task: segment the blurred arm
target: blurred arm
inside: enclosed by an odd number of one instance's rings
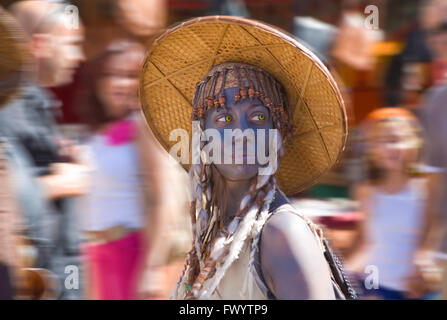
[[[20,283],[20,275],[19,270],[24,266],[21,258],[19,254],[19,249],[22,243],[22,238],[20,234],[22,230],[22,222],[12,187],[13,185],[10,174],[10,167],[3,151],[4,151],[2,143],[0,141],[0,187],[0,217],[0,262],[8,266],[9,268],[10,279],[13,285],[17,290]]]
[[[354,247],[352,252],[349,257],[345,260],[345,265],[346,269],[352,271],[360,273],[364,273],[364,266],[367,252],[368,242],[367,244],[366,233],[367,226],[369,219],[369,204],[372,190],[370,185],[366,183],[362,183],[354,186],[353,194],[353,198],[359,203],[359,209],[362,213],[364,217],[359,223],[358,228],[358,235],[356,240],[354,243]]]
[[[152,265],[162,265],[162,258],[159,251],[155,256],[152,252],[163,247],[160,240],[161,231],[167,222],[163,214],[165,199],[165,189],[164,184],[167,177],[166,166],[164,163],[167,159],[163,153],[164,151],[157,143],[155,138],[150,130],[141,117],[138,124],[140,132],[138,144],[141,157],[141,173],[143,181],[146,210],[146,227],[147,239],[149,243],[149,251],[154,258],[150,259]]]
[[[424,222],[421,238],[419,246],[421,250],[437,250],[441,243],[445,227],[440,214],[441,210],[442,198],[444,194],[444,173],[431,173],[428,175],[427,192],[427,196],[425,209]]]
[[[169,169],[167,165],[168,159],[163,148],[158,143],[142,117],[140,117],[138,122],[139,128],[138,147],[139,145],[141,174],[143,180],[146,216],[145,232],[147,244],[145,244],[144,263],[142,273],[142,287],[139,292],[153,296],[161,295],[164,273],[162,268],[165,264],[168,256],[169,244],[164,237],[169,227],[169,213],[167,189],[168,189],[166,184],[169,176]]]
[[[44,188],[46,197],[50,199],[54,199],[73,196],[78,196],[84,194],[87,188],[87,178],[86,174],[87,170],[86,166],[78,164],[64,163],[55,163],[51,165],[51,170],[52,174],[37,178],[37,180]]]

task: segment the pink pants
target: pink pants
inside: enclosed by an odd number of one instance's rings
[[[97,244],[87,243],[84,250],[86,260],[88,268],[88,285],[92,290],[94,300],[130,300],[137,299],[137,283],[141,268],[141,264],[144,250],[144,239],[143,232],[134,232],[123,238],[103,244]]]

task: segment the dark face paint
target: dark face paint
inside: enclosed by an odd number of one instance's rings
[[[230,88],[225,90],[226,103],[226,107],[213,107],[206,112],[205,129],[215,129],[219,132],[221,149],[222,161],[224,158],[224,129],[240,129],[242,132],[247,129],[252,129],[254,132],[254,153],[257,154],[258,150],[258,129],[265,129],[265,141],[266,151],[260,151],[268,155],[269,129],[273,129],[273,124],[271,115],[269,109],[265,107],[261,101],[256,98],[235,102],[234,96],[239,90],[239,88]],[[257,157],[254,164],[247,163],[247,159],[243,156],[243,164],[236,164],[234,159],[235,151],[235,137],[232,140],[232,164],[214,164],[225,179],[234,181],[251,179],[258,174],[259,165]],[[244,138],[243,145],[243,155],[247,155],[247,138]]]

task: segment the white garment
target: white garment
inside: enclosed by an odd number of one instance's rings
[[[378,270],[379,287],[403,291],[405,290],[405,278],[411,274],[412,270],[413,255],[418,245],[420,239],[423,222],[425,197],[424,190],[425,181],[421,179],[412,179],[401,192],[394,194],[386,194],[377,190],[373,195],[371,203],[370,214],[370,222],[368,225],[367,234],[369,246],[367,263],[365,267],[372,266],[377,267],[370,270]]]
[[[227,270],[223,278],[214,292],[209,299],[216,300],[266,300],[267,296],[264,290],[259,286],[259,282],[255,278],[250,283],[246,284],[248,273],[248,269],[250,258],[250,243],[246,239],[238,258],[232,264]],[[251,290],[248,287],[246,291],[244,287],[246,285],[251,286]],[[250,296],[248,290],[252,291]],[[256,272],[255,277],[258,276]]]
[[[130,228],[141,228],[144,226],[143,211],[144,210],[142,192],[142,186],[137,146],[135,142],[126,143],[118,145],[107,145],[106,137],[96,134],[87,143],[87,160],[92,169],[90,173],[90,189],[83,198],[82,215],[82,229],[86,231],[94,231],[103,230],[114,226],[121,225]]]
[[[251,238],[246,239],[237,259],[231,265],[228,269],[214,292],[210,298],[214,300],[257,300],[276,299],[268,288],[263,277],[260,259],[260,243],[258,243],[252,273],[248,272],[249,268],[251,248]],[[278,214],[293,214],[303,219],[303,216],[293,207],[288,203],[280,206],[273,211],[271,215]],[[315,239],[318,239],[315,229],[306,222],[311,232],[315,235]],[[264,227],[268,219],[263,226]]]

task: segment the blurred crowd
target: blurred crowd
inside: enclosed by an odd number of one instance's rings
[[[172,2],[163,0],[89,1],[1,1],[0,16],[0,195],[0,299],[68,299],[70,290],[77,290],[77,299],[166,299],[177,282],[192,240],[188,211],[188,178],[185,171],[160,146],[141,114],[138,93],[140,72],[145,53],[151,43],[168,25]],[[360,1],[341,1],[340,13],[334,22],[323,22],[311,17],[316,5],[300,1],[290,1],[295,16],[290,21],[294,34],[309,45],[338,76],[352,116],[348,145],[337,167],[316,187],[293,198],[299,210],[305,199],[313,199],[316,207],[335,198],[345,198],[352,206],[352,210],[341,209],[337,214],[312,214],[323,226],[343,258],[344,264],[363,299],[447,299],[447,143],[447,108],[447,3],[443,0],[414,1],[416,7],[413,27],[396,41],[389,35],[378,37],[379,31],[366,28],[363,20],[365,3]],[[223,14],[253,17],[248,1],[228,0],[177,1],[192,8],[192,16],[203,14]],[[377,72],[379,58],[390,55],[380,75],[380,103],[371,108],[368,96],[357,97],[352,78]],[[380,11],[385,1],[376,1]],[[273,7],[274,1],[260,1]],[[73,19],[67,27],[67,14]]]

